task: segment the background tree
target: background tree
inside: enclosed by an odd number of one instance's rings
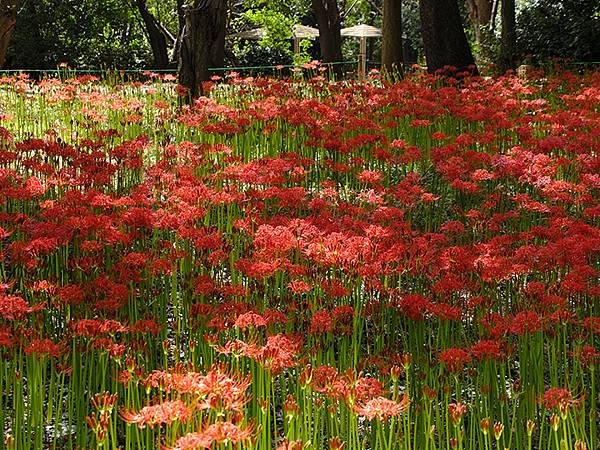
[[[494,6],[494,0],[466,0],[466,4],[469,12],[469,16],[473,25],[474,37],[477,44],[482,45],[483,37],[489,29],[490,22],[492,18]]]
[[[169,47],[175,44],[175,38],[156,18],[152,13],[149,8],[146,0],[133,0],[136,7],[144,23],[147,36],[154,58],[154,66],[158,69],[164,69],[168,67],[170,63],[169,52]]]
[[[4,65],[7,51],[11,36],[16,23],[18,9],[20,6],[20,0],[0,0],[0,68]]]
[[[181,41],[179,51],[179,62],[178,67],[180,84],[189,89],[190,95],[196,97],[202,93],[202,82],[209,80],[209,67],[223,67],[224,61],[225,39],[228,7],[227,0],[195,0],[184,7],[185,24],[181,34]]]
[[[312,0],[312,6],[315,14],[318,27],[322,61],[326,63],[331,63],[343,61],[342,55],[341,24],[341,17],[338,5],[337,0]],[[335,71],[338,75],[342,72],[340,66],[334,66]]]
[[[402,72],[404,60],[403,55],[403,38],[402,15],[402,0],[384,0],[383,6],[382,41],[382,47],[381,60],[382,68],[390,73],[396,71],[401,74]]]
[[[578,62],[595,61],[600,61],[600,2],[596,0],[534,0],[520,6],[517,18],[517,52],[527,58],[528,62],[542,62],[552,57],[568,58]]]
[[[515,69],[516,65],[516,23],[515,0],[502,0],[501,9],[501,44],[500,67],[503,72],[510,69]]]
[[[474,59],[462,25],[462,21],[457,0],[420,0],[421,29],[428,70],[434,72],[447,66],[452,66],[460,70],[468,70],[472,72],[476,72]]]
[[[66,62],[72,67],[80,69],[113,68],[147,68],[152,56],[139,19],[136,12],[129,1],[115,0],[37,0],[23,2],[19,11],[6,59],[6,67],[13,69],[55,69],[59,63]]]

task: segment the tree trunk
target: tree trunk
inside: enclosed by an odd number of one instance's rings
[[[176,4],[177,10],[179,29],[180,30],[182,30],[185,25],[185,0],[177,0]]]
[[[469,11],[469,15],[474,28],[475,38],[478,44],[482,44],[482,28],[488,27],[492,16],[493,4],[493,0],[467,0],[466,3]]]
[[[515,5],[515,0],[502,0],[501,7],[501,59],[500,64],[503,71],[515,69],[516,65],[515,57],[516,41],[516,28]]]
[[[342,62],[341,41],[341,18],[338,7],[337,0],[312,0],[312,4],[317,20],[319,31],[319,40],[320,44],[322,61],[327,63]],[[341,75],[342,69],[340,65],[336,65],[332,67],[336,75]]]
[[[403,55],[402,8],[402,0],[384,0],[383,11],[382,42],[382,69],[391,74],[395,72],[402,74],[404,60]]]
[[[179,26],[177,38],[174,46],[172,55],[172,59],[177,61],[179,53],[182,37],[183,32],[185,27],[185,0],[177,0],[176,7],[177,7],[178,23]]]
[[[4,66],[6,55],[12,32],[16,23],[17,14],[21,1],[19,0],[0,0],[0,67]]]
[[[144,22],[150,45],[153,53],[155,68],[160,69],[166,69],[169,65],[169,58],[167,42],[167,38],[156,19],[149,10],[147,5],[146,0],[135,0],[137,8]]]
[[[179,83],[189,89],[190,96],[195,97],[202,94],[202,82],[209,80],[209,67],[222,67],[224,62],[224,54],[227,11],[227,0],[197,0],[190,6],[185,8],[185,24],[182,32],[179,53]]]
[[[477,71],[470,47],[463,28],[457,0],[420,0],[420,10],[422,34],[426,59],[429,73],[450,67],[455,68],[459,71],[467,71],[475,75]]]

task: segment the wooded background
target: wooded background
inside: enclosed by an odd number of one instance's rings
[[[358,40],[340,38],[340,29],[362,23],[384,28],[383,38],[369,40],[368,56],[374,66],[381,62],[388,69],[401,69],[404,63],[421,62],[434,71],[449,65],[482,72],[502,72],[523,63],[543,63],[555,57],[581,62],[600,62],[600,3],[596,0],[328,0],[8,0],[0,0],[0,63],[4,69],[55,69],[60,63],[79,69],[175,69],[179,67],[183,82],[192,86],[207,76],[206,67],[256,66],[299,63],[317,59],[328,62],[356,59]],[[294,56],[291,35],[292,24],[310,25],[320,29],[319,41],[303,43],[301,53]],[[225,37],[230,34],[262,26],[266,33],[261,41]]]

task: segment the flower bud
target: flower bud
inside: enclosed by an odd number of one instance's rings
[[[488,416],[487,418],[481,419],[480,424],[480,430],[481,430],[483,434],[487,436],[491,426],[491,420]]]
[[[497,441],[499,440],[503,432],[504,428],[504,424],[503,424],[500,422],[496,422],[494,425],[493,430],[494,436]]]
[[[531,436],[536,427],[536,423],[533,420],[529,419],[526,424],[527,434],[529,436]]]

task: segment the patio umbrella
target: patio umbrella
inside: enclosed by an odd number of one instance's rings
[[[382,35],[381,29],[365,24],[361,24],[352,27],[341,29],[341,37],[356,37],[360,38],[359,65],[359,77],[362,78],[366,75],[366,66],[367,38],[377,37],[381,37]]]
[[[316,39],[319,35],[319,30],[315,28],[297,24],[292,26],[292,36],[294,40],[294,53],[300,53],[300,41],[303,39]],[[262,27],[253,29],[228,35],[231,38],[242,38],[252,40],[259,40],[265,37],[265,31]]]

